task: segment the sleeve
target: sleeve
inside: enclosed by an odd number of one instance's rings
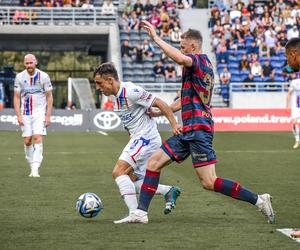
[[[147,108],[150,108],[153,104],[156,98],[150,93],[142,88],[138,86],[134,86],[133,88],[130,88],[128,95],[128,97],[132,102]]]
[[[48,91],[52,91],[53,87],[52,86],[52,82],[51,84],[50,77],[48,76],[49,75],[45,73],[43,81],[43,85],[46,92]]]
[[[192,59],[192,66],[188,68],[190,69],[194,69],[193,70],[197,69],[197,68],[199,65],[199,61],[196,55],[192,54],[188,54],[186,55]]]
[[[19,92],[21,92],[21,83],[19,79],[19,75],[17,75],[14,82],[14,91]]]

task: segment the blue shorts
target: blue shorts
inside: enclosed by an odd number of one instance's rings
[[[196,168],[212,164],[217,162],[216,155],[214,150],[212,146],[213,137],[213,133],[205,131],[190,131],[180,135],[176,135],[171,137],[164,142],[161,147],[164,151],[173,161],[180,162],[184,161],[190,155],[191,155],[194,168]]]

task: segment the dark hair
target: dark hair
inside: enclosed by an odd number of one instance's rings
[[[97,74],[101,76],[110,76],[114,78],[115,80],[119,80],[118,74],[116,69],[113,63],[109,62],[99,65],[94,71],[94,78]]]
[[[200,49],[202,46],[203,39],[200,31],[193,29],[189,29],[189,30],[185,32],[181,35],[181,39],[189,39],[199,41]]]
[[[293,49],[298,49],[300,52],[300,38],[298,37],[294,37],[296,38],[291,38],[286,44],[285,46],[286,50]]]

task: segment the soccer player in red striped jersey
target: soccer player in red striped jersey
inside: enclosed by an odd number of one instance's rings
[[[168,57],[177,63],[183,66],[182,81],[181,98],[171,105],[173,112],[182,110],[183,134],[173,136],[164,142],[160,149],[155,152],[150,158],[141,191],[139,202],[138,209],[132,212],[127,218],[122,221],[125,223],[148,223],[148,217],[147,215],[149,206],[158,184],[162,168],[170,164],[172,161],[181,162],[191,155],[194,168],[200,182],[205,189],[212,191],[218,192],[236,199],[248,202],[256,206],[267,218],[269,223],[274,223],[275,219],[273,209],[271,203],[271,196],[268,194],[259,195],[250,191],[234,181],[218,177],[215,171],[216,155],[212,145],[214,130],[214,125],[210,108],[210,104],[214,81],[214,75],[211,63],[206,55],[202,53],[202,36],[200,32],[196,30],[190,29],[181,35],[181,50],[176,49],[161,39],[157,34],[153,26],[148,21],[142,21],[142,27],[147,30],[149,35]],[[153,115],[162,115],[160,112]]]
[[[37,58],[32,54],[27,54],[24,58],[24,62],[25,70],[16,75],[14,87],[14,107],[18,122],[22,130],[22,136],[24,139],[24,146],[25,156],[30,166],[31,170],[29,177],[40,177],[39,171],[43,158],[43,136],[46,135],[46,128],[50,123],[50,118],[52,110],[53,99],[52,94],[52,85],[48,74],[36,68],[37,64]]]

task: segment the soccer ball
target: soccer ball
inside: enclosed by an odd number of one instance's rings
[[[103,207],[102,201],[101,200],[96,194],[92,193],[85,193],[81,195],[80,196],[77,200],[76,204],[76,208],[80,215],[84,217],[89,218],[95,217],[98,213],[102,211]]]

